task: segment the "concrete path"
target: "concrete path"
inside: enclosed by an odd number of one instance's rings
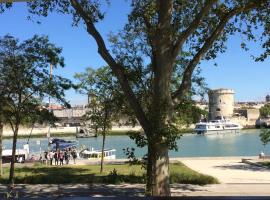
[[[91,185],[87,184],[72,184],[50,185],[46,184],[42,185],[27,185],[21,184],[16,186],[15,192],[16,191],[19,197],[28,198],[48,198],[57,199],[61,197],[144,197],[144,184],[131,184],[111,185],[95,184]],[[221,184],[201,186],[184,184],[174,184],[171,186],[172,196],[240,196],[270,196],[270,184]],[[4,199],[5,195],[8,190],[6,185],[0,185],[0,199]]]
[[[233,183],[254,184],[270,184],[270,169],[266,169],[251,165],[247,164],[241,162],[241,157],[231,157],[225,158],[227,157],[217,158],[183,158],[179,160],[183,163],[194,170],[204,174],[210,175],[216,177],[222,183]]]

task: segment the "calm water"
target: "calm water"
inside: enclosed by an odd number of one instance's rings
[[[259,130],[244,130],[237,134],[213,135],[202,136],[204,135],[187,134],[181,137],[181,139],[177,141],[179,149],[179,152],[171,151],[170,154],[171,157],[194,157],[229,156],[253,156],[258,155],[260,151],[264,149],[260,141],[259,136]],[[136,147],[135,143],[127,136],[108,136],[106,139],[106,148],[116,148],[116,158],[125,158],[124,154],[122,149],[128,147],[132,147],[136,148],[135,152],[138,157],[144,156],[146,149],[141,149]],[[75,138],[67,137],[64,139],[72,140],[76,140],[77,144],[79,146],[84,145],[88,147],[92,147],[96,149],[101,149],[102,139],[101,137],[95,138],[81,138],[77,139]],[[47,138],[32,138],[29,143],[31,153],[35,153],[39,152],[39,145],[37,145],[37,140],[40,140],[42,149],[47,149]],[[12,139],[4,139],[4,148],[11,148],[12,144]],[[23,148],[23,143],[24,145],[28,139],[18,139],[18,148]],[[270,154],[270,145],[267,145],[264,151],[268,154]]]

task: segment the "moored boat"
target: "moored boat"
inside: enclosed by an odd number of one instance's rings
[[[92,160],[97,160],[101,159],[102,155],[102,151],[100,150],[94,150],[94,148],[91,148],[90,151],[87,147],[86,149],[81,150],[79,154],[80,158],[90,159],[90,160],[94,159]],[[116,159],[116,154],[115,156],[116,149],[105,149],[104,152],[104,159]]]
[[[243,128],[242,126],[229,120],[230,119],[221,118],[223,119],[217,120],[212,120],[208,122],[202,122],[196,123],[196,125],[194,131],[195,132],[198,134],[210,134],[229,133],[236,133]]]
[[[26,149],[16,149],[15,154],[16,163],[17,162],[21,163],[25,162],[25,161],[27,157],[28,153]],[[2,161],[3,163],[7,163],[11,162],[12,158],[12,149],[3,149],[2,152]]]

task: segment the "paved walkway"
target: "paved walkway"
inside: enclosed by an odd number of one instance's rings
[[[221,158],[218,157],[214,158],[183,158],[179,160],[189,167],[201,173],[210,175],[216,177],[222,183],[229,183],[260,184],[264,183],[270,184],[270,169],[266,169],[251,165],[247,164],[241,162],[241,157],[223,157]]]

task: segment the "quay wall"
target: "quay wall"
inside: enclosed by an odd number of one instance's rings
[[[50,128],[50,133],[53,134],[61,134],[76,133],[77,129],[76,127],[53,127],[55,128]],[[112,131],[120,131],[118,132],[125,131],[140,131],[142,127],[138,126],[133,127],[129,126],[113,126],[112,129]],[[44,135],[46,136],[49,130],[49,128],[47,127],[43,127],[41,128],[34,128],[32,132],[32,135]],[[23,136],[25,136],[30,135],[31,129],[32,128],[21,127],[19,130],[19,131],[18,135]],[[12,136],[13,134],[12,129],[9,127],[4,127],[3,137],[4,136]]]

